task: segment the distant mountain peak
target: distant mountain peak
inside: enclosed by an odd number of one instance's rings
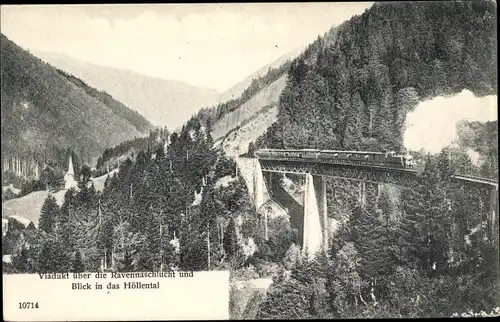
[[[141,114],[152,123],[157,126],[166,126],[171,129],[180,125],[201,108],[215,103],[219,93],[211,88],[195,86],[182,81],[148,76],[129,69],[104,66],[83,61],[66,54],[38,51],[34,51],[41,59],[55,66],[80,78],[92,86],[104,90],[115,98]]]

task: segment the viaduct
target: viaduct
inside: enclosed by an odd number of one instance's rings
[[[362,206],[365,199],[365,183],[375,184],[377,188],[382,184],[390,184],[410,188],[417,182],[417,171],[413,169],[398,168],[389,166],[378,166],[363,164],[344,164],[323,159],[289,158],[285,149],[282,156],[257,156],[254,172],[254,200],[257,210],[266,202],[265,194],[269,195],[273,186],[273,173],[290,173],[305,175],[305,186],[302,224],[302,251],[313,257],[319,251],[328,249],[328,241],[329,237],[325,177],[342,178],[359,182],[359,196]],[[473,185],[482,187],[489,191],[489,198],[488,229],[490,238],[494,238],[498,243],[498,182],[492,179],[461,175],[453,175],[452,178],[465,185]]]

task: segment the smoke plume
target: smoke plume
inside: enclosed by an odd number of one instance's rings
[[[497,95],[492,95],[480,97],[476,97],[473,93],[467,90],[463,90],[462,92],[452,96],[442,96],[436,97],[430,100],[422,101],[413,111],[408,113],[406,120],[406,129],[404,135],[404,145],[407,149],[414,150],[424,149],[428,153],[438,153],[441,149],[454,143],[457,139],[457,124],[461,121],[475,121],[484,122],[497,120]]]

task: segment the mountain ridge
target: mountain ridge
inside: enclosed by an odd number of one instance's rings
[[[219,103],[223,103],[233,99],[235,99],[242,95],[245,89],[247,89],[251,84],[253,80],[266,75],[270,69],[278,68],[289,60],[292,60],[302,53],[308,45],[303,45],[305,46],[300,46],[289,52],[284,54],[278,58],[271,62],[263,66],[251,74],[247,76],[242,80],[235,84],[230,88],[220,94],[217,101]]]
[[[117,144],[126,139],[145,136],[153,126],[139,114],[134,112],[124,105],[96,89],[90,87],[68,74],[63,73],[17,45],[2,34],[1,41],[2,65],[1,63],[2,157],[37,155],[49,160],[56,159],[60,151],[70,148],[77,152],[87,162],[92,163],[102,152],[106,148]]]
[[[115,98],[141,114],[156,126],[174,128],[183,122],[202,107],[214,103],[219,93],[214,89],[192,85],[182,81],[149,76],[129,69],[104,66],[84,61],[65,54],[33,50],[40,58],[56,67],[72,74],[93,86],[102,89]]]

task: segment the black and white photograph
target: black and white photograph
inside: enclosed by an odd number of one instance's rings
[[[495,0],[445,1],[244,3],[1,5],[1,119],[3,307],[23,315],[4,315],[4,320],[94,320],[89,315],[35,315],[56,308],[56,295],[71,301],[89,298],[131,302],[107,306],[109,312],[130,309],[148,319],[198,319],[193,315],[176,315],[173,310],[221,309],[214,301],[224,302],[227,319],[309,319],[483,317],[500,316],[500,265],[498,197],[497,4]],[[35,294],[18,281],[33,275],[42,284]],[[156,313],[136,300],[154,297],[159,310],[165,298],[164,311]],[[223,271],[228,273],[227,284],[202,282]],[[86,280],[92,276],[102,279],[102,283]]]

